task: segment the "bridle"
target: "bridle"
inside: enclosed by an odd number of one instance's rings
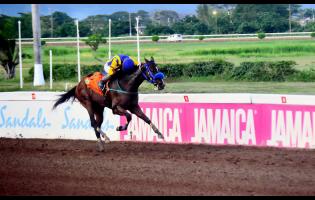
[[[146,62],[144,65],[145,69],[146,70],[142,71],[142,75],[144,78],[144,79],[153,84],[157,84],[157,79],[163,80],[165,76],[164,75],[162,72],[158,72],[154,74],[153,73],[150,69],[149,65]]]

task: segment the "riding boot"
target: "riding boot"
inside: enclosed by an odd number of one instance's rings
[[[102,91],[103,91],[105,87],[105,84],[109,79],[110,81],[111,75],[108,74],[102,78],[99,83],[99,86]]]

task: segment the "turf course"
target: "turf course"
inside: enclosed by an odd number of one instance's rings
[[[185,43],[146,43],[140,44],[141,48],[141,58],[153,56],[158,64],[175,63],[182,63],[204,61],[219,58],[233,63],[238,66],[240,62],[249,61],[265,61],[292,60],[297,63],[296,69],[304,69],[315,68],[315,40],[262,40],[260,41],[237,41],[215,42],[205,42],[205,41]],[[281,83],[273,82],[264,83],[260,82],[225,82],[213,80],[206,77],[181,80],[166,80],[167,84],[167,88],[163,92],[244,92],[267,93],[280,93],[315,94],[315,83],[311,82],[306,83],[298,82],[285,82]],[[53,63],[58,63],[62,64],[71,63],[77,63],[76,46],[49,46],[45,45],[42,49],[42,62],[49,64],[49,50],[53,49]],[[107,44],[101,46],[94,54],[89,47],[81,47],[81,65],[97,64],[102,65],[103,63],[95,59],[94,55],[105,62],[108,57],[108,51]],[[5,80],[4,75],[4,69],[0,70],[0,91],[12,91],[19,90],[19,66],[16,67],[16,77],[12,80]],[[119,53],[137,57],[136,44],[112,44],[112,55]],[[42,87],[33,87],[31,82],[25,82],[25,86],[22,90],[49,90],[49,80],[46,80],[46,86]],[[23,75],[28,77],[28,71],[33,65],[33,58],[23,59]],[[54,90],[65,90],[66,81],[54,82]],[[33,50],[31,45],[24,45],[22,48],[23,53],[29,54],[33,57]],[[144,83],[140,89],[142,93],[153,92],[151,85]],[[76,84],[76,79],[67,81],[69,86]]]

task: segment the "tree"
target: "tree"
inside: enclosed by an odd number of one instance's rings
[[[174,30],[171,27],[158,25],[159,24],[153,25],[155,24],[151,24],[147,25],[147,26],[145,30],[145,34],[148,35],[163,35],[174,34]]]
[[[94,35],[90,35],[88,38],[88,39],[85,40],[85,43],[90,46],[93,51],[96,51],[98,48],[100,43],[106,43],[106,39],[102,39],[102,36],[98,34],[92,34]]]
[[[108,21],[110,17],[107,15],[98,15],[94,16],[90,16],[81,21],[80,22],[80,36],[84,37],[93,34],[99,34],[103,35],[107,32],[108,28]]]
[[[74,19],[69,16],[65,13],[56,11],[52,15],[54,27],[54,36],[59,37],[72,37],[76,36],[76,28],[75,24]]]
[[[1,15],[0,18],[0,34],[4,37],[13,39],[18,37],[17,31],[17,27],[18,23],[17,22],[18,20],[16,18],[3,15]]]
[[[156,23],[163,26],[167,26],[171,25],[175,22],[179,20],[179,16],[177,12],[176,11],[168,10],[160,10],[162,11],[157,11],[153,14],[153,18],[155,22]]]
[[[21,16],[17,18],[21,21],[21,37],[24,38],[31,38],[33,37],[32,26],[32,13],[30,12],[26,13],[19,13],[20,15]]]
[[[260,39],[264,39],[266,37],[265,33],[261,32],[257,34],[258,38]]]
[[[310,22],[306,24],[304,28],[304,31],[311,32],[315,32],[315,22]]]
[[[159,38],[160,39],[158,35],[153,35],[152,37],[152,41],[157,42],[158,42]]]
[[[135,16],[131,18],[132,24],[135,24],[135,20],[136,22],[135,17],[138,16],[139,16],[141,21],[141,24],[146,25],[151,23],[152,21],[148,12],[143,10],[138,10],[140,11],[136,11],[138,12],[133,15]]]
[[[197,17],[193,15],[194,16],[187,16],[175,24],[171,27],[176,33],[183,34],[190,34],[188,35],[197,34],[207,34],[213,30],[214,29],[209,28],[207,25],[200,21]]]
[[[70,21],[72,22],[68,22],[58,26],[57,28],[56,26],[55,32],[57,37],[75,37],[76,35],[76,24],[75,26],[74,21]]]
[[[115,12],[110,15],[110,18],[114,21],[129,21],[129,13],[125,11],[117,11],[119,12]]]
[[[129,34],[130,29],[129,28],[129,21],[114,21],[116,22],[112,22],[111,27],[111,32],[112,36],[126,35]]]
[[[308,8],[304,10],[304,17],[308,18],[306,17],[308,17],[312,19],[314,19],[315,15],[315,10],[312,8]]]
[[[18,48],[16,45],[16,44],[15,40],[10,40],[6,37],[0,34],[0,64],[5,70],[7,79],[11,79],[14,78],[15,74],[15,69],[16,67],[19,63]],[[22,57],[25,57],[25,54],[23,54]]]
[[[211,6],[212,5],[206,4],[199,4],[197,7],[197,17],[204,23],[209,27],[210,26],[214,24],[214,20],[215,20],[213,16],[212,17],[212,12],[213,10]]]
[[[289,21],[288,23],[289,15],[288,4],[237,4],[234,11],[232,15],[238,33],[254,33],[258,31],[269,32],[284,32],[289,30]],[[299,11],[300,5],[295,4],[291,4],[291,11],[292,15],[296,15]]]

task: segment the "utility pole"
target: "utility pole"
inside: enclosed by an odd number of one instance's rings
[[[53,38],[53,13],[51,13],[51,38]]]
[[[130,34],[130,38],[132,35],[131,22],[131,15],[129,11],[129,24]]]
[[[45,84],[43,73],[43,67],[41,61],[41,40],[40,42],[41,34],[40,23],[39,8],[38,4],[32,4],[32,19],[33,39],[34,59],[35,62],[34,67],[34,83],[33,81],[34,86],[46,85]]]
[[[50,21],[51,25],[51,38],[53,38],[53,13],[51,9],[52,8],[48,8],[50,13],[51,13]]]
[[[289,4],[289,33],[291,33],[291,4]]]

